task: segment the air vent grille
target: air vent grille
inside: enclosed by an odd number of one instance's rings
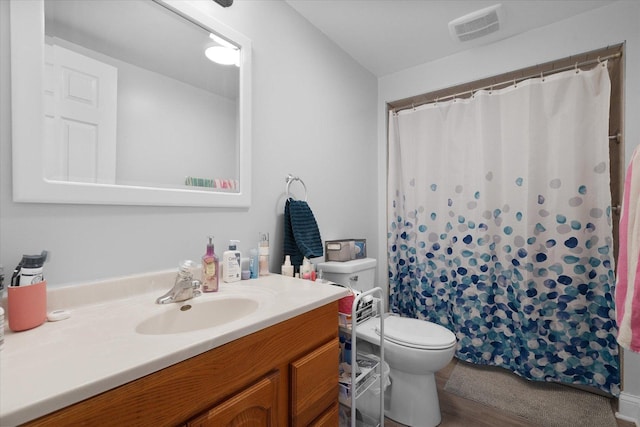
[[[488,35],[502,29],[503,14],[501,5],[497,5],[468,14],[449,23],[450,33],[455,40],[464,42]]]

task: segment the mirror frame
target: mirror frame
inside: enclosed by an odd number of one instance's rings
[[[248,38],[223,24],[208,14],[194,2],[182,0],[153,0],[196,24],[233,42],[240,47],[239,136],[238,158],[240,187],[238,192],[219,192],[187,188],[183,189],[56,181],[48,180],[44,177],[43,158],[44,124],[43,90],[44,74],[44,0],[10,0],[12,129],[13,202],[128,205],[227,207],[249,207],[251,203],[251,101],[252,97],[251,80],[251,42]]]

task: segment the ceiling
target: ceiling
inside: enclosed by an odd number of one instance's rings
[[[287,3],[373,74],[379,77],[454,54],[458,52],[506,38],[540,27],[545,26],[611,3],[617,0],[504,0],[500,1],[472,0],[286,0]],[[504,27],[496,33],[464,43],[455,41],[449,35],[448,23],[452,20],[501,2],[504,9]]]

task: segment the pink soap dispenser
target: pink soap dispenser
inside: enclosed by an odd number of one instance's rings
[[[219,285],[219,261],[214,251],[213,236],[208,236],[209,242],[207,245],[206,253],[202,258],[202,270],[201,287],[203,292],[214,292],[218,291]]]

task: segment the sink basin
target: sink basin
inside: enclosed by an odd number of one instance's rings
[[[206,300],[194,299],[164,307],[162,312],[143,321],[136,328],[137,333],[151,335],[174,334],[194,331],[222,325],[242,318],[256,311],[259,306],[258,301],[248,298],[235,297],[227,298]]]

